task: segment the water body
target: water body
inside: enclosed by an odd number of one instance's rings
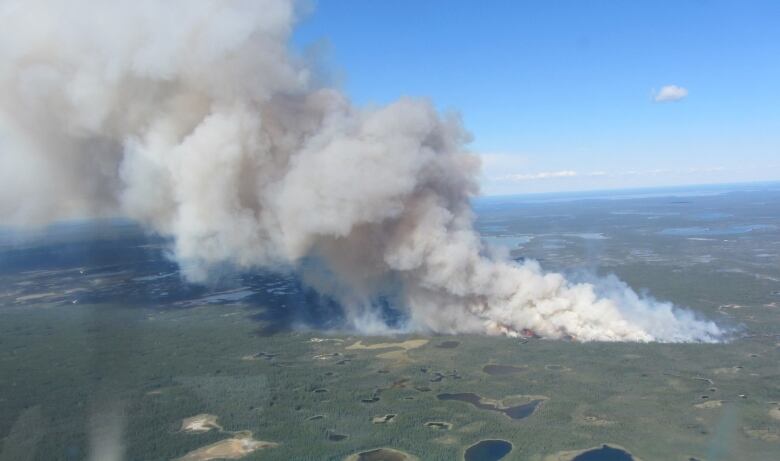
[[[513,448],[511,443],[503,440],[483,440],[472,446],[467,449],[464,456],[465,461],[497,461],[505,457]]]
[[[506,415],[513,419],[524,419],[530,416],[534,413],[536,409],[544,400],[535,400],[528,403],[508,408],[503,411]]]
[[[499,412],[504,414],[512,419],[523,419],[532,415],[536,409],[543,401],[541,399],[531,401],[527,403],[506,408],[499,408],[496,404],[483,402],[479,395],[472,393],[457,393],[453,394],[447,393],[437,395],[438,399],[444,401],[454,400],[468,403],[479,409]]]
[[[577,233],[561,234],[567,237],[578,237],[587,240],[605,240],[609,238],[602,233],[585,232],[587,233]]]
[[[458,347],[460,343],[459,341],[444,341],[436,346],[437,348],[448,349],[452,349]]]
[[[278,354],[272,354],[264,352],[259,352],[252,357],[257,358],[263,358],[270,361],[271,360],[275,358]]]
[[[754,231],[773,230],[777,227],[773,225],[754,224],[750,225],[740,225],[718,228],[701,227],[697,226],[693,227],[668,228],[660,231],[658,234],[672,236],[722,236],[746,234]]]
[[[348,438],[348,436],[346,435],[334,433],[329,433],[327,437],[329,441],[337,442],[342,441]]]
[[[621,449],[610,447],[608,445],[604,445],[600,448],[589,450],[576,456],[572,461],[633,461],[634,459],[631,454]]]
[[[701,213],[696,213],[691,216],[691,219],[695,220],[704,221],[711,221],[725,219],[733,216],[733,214],[720,212],[699,212]]]
[[[608,214],[620,216],[643,216],[653,218],[668,216],[679,216],[681,212],[656,212],[658,211],[650,212],[643,211],[623,210],[618,211],[612,211]]]
[[[255,291],[248,289],[240,289],[233,291],[218,293],[195,300],[195,303],[225,303],[239,301],[255,294]]]

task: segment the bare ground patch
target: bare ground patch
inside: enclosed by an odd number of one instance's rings
[[[394,349],[394,350],[383,352],[377,355],[377,358],[399,362],[404,362],[409,360],[408,351],[419,348],[427,344],[430,341],[426,339],[412,339],[406,341],[391,343],[381,343],[365,345],[360,341],[346,347],[347,350],[371,350]]]
[[[371,423],[375,424],[384,424],[392,422],[393,420],[397,415],[395,414],[388,414],[386,415],[376,416],[372,417]]]
[[[425,345],[430,341],[427,339],[412,339],[406,341],[390,343],[381,343],[365,345],[360,341],[346,347],[345,349],[352,350],[372,350],[396,348],[407,350],[415,349]]]
[[[722,406],[724,401],[720,400],[710,400],[696,404],[692,405],[696,408],[701,409],[709,409],[718,408]]]
[[[223,440],[201,448],[194,450],[175,460],[176,461],[205,461],[221,459],[239,459],[261,449],[273,448],[279,445],[277,443],[257,440],[253,439],[251,433],[246,433],[239,436]]]
[[[213,429],[220,431],[222,431],[222,427],[217,422],[218,418],[216,415],[208,414],[200,414],[183,419],[181,425],[181,432],[200,433],[208,432]]]
[[[448,422],[434,421],[430,421],[423,424],[425,425],[425,426],[433,429],[440,430],[448,430],[452,429],[453,425],[452,424]]]
[[[761,440],[767,442],[780,442],[780,432],[768,429],[760,428],[744,428],[743,430],[746,436],[752,439]]]

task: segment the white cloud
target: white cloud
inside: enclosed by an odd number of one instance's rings
[[[516,180],[527,180],[546,179],[557,178],[570,177],[574,177],[578,175],[577,171],[569,170],[564,170],[560,171],[546,172],[542,172],[531,174],[521,174],[513,175],[512,178]]]
[[[571,170],[563,170],[561,171],[542,172],[526,174],[515,174],[507,175],[495,178],[499,180],[512,181],[520,181],[537,180],[561,178],[566,178],[579,176],[578,172]]]
[[[490,178],[492,181],[517,182],[558,179],[575,178],[585,178],[607,176],[612,176],[614,175],[603,171],[579,172],[572,170],[562,170],[558,171],[551,171],[522,174],[511,174],[499,176],[494,176]]]
[[[688,91],[686,88],[675,85],[666,85],[661,88],[654,96],[653,100],[656,102],[670,102],[679,101],[683,99],[688,96]]]

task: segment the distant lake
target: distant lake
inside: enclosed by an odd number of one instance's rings
[[[720,228],[700,227],[701,226],[691,227],[667,228],[660,231],[658,234],[672,236],[721,236],[745,234],[755,231],[772,230],[778,228],[774,225],[754,224],[749,225],[738,225]]]
[[[578,237],[587,240],[603,240],[608,238],[603,233],[587,232],[582,233],[578,233],[562,234],[563,236],[570,237]]]
[[[734,216],[733,214],[720,212],[703,212],[697,213],[690,217],[695,220],[707,221],[714,220],[718,220]]]
[[[617,448],[613,448],[603,444],[601,448],[589,450],[576,456],[572,461],[633,461],[634,459],[631,454],[623,450]]]
[[[465,461],[497,461],[505,457],[512,449],[512,444],[503,440],[483,440],[472,446],[467,449],[464,457]]]
[[[745,183],[737,184],[721,184],[669,187],[605,190],[570,192],[561,192],[479,197],[473,201],[476,210],[494,209],[517,204],[539,204],[569,202],[591,200],[624,200],[658,198],[668,199],[679,198],[708,197],[738,192],[770,191],[775,192],[780,190],[780,182],[774,181],[770,182]]]
[[[481,397],[474,393],[457,393],[453,394],[447,393],[437,395],[437,399],[445,401],[454,400],[468,403],[480,409],[485,410],[501,412],[512,419],[523,419],[532,415],[536,409],[544,400],[533,400],[527,403],[522,404],[506,408],[499,408],[496,404],[483,402]]]

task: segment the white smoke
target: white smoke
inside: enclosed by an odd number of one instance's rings
[[[595,285],[569,282],[560,274],[543,272],[535,261],[519,265],[501,257],[487,256],[475,231],[470,200],[477,192],[478,159],[464,150],[469,138],[456,115],[439,115],[426,100],[404,99],[380,108],[355,108],[341,92],[316,86],[305,64],[288,51],[288,41],[297,13],[291,0],[143,0],[128,2],[93,0],[9,0],[0,2],[0,215],[6,223],[44,223],[71,216],[121,214],[138,220],[160,234],[174,236],[174,253],[189,280],[203,280],[214,265],[227,263],[240,267],[291,268],[301,270],[314,286],[341,299],[352,325],[374,325],[372,303],[380,293],[395,292],[399,307],[408,311],[411,328],[446,333],[469,332],[516,335],[527,328],[544,337],[615,341],[711,341],[720,335],[718,327],[672,307],[639,297],[625,285],[598,296]],[[328,274],[304,269],[306,259],[321,262]]]

